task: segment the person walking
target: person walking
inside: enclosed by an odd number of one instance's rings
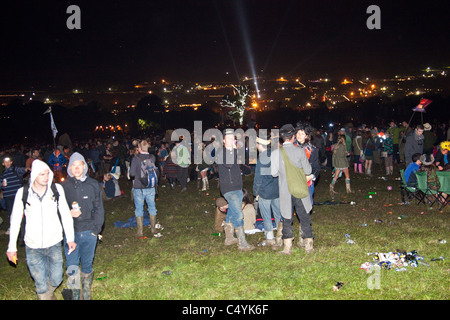
[[[98,181],[88,176],[88,166],[83,156],[79,152],[74,152],[69,159],[68,170],[68,178],[64,181],[63,186],[66,197],[67,203],[71,208],[70,212],[73,218],[75,234],[75,241],[78,245],[76,249],[72,252],[66,241],[64,247],[69,290],[72,290],[73,299],[91,300],[91,288],[93,280],[93,263],[98,236],[102,230],[104,222],[104,211],[102,190]]]
[[[52,185],[53,173],[45,162],[35,159],[32,164],[29,183],[18,189],[12,211],[10,225],[10,234],[7,255],[8,260],[16,264],[19,260],[17,253],[17,240],[23,215],[26,217],[25,234],[25,248],[26,260],[29,272],[35,283],[35,290],[39,300],[52,300],[56,299],[54,292],[63,280],[63,256],[62,251],[63,229],[68,249],[74,251],[78,247],[74,240],[74,225],[63,187],[57,183]]]
[[[333,162],[334,171],[330,185],[330,194],[333,195],[337,193],[334,189],[336,181],[337,181],[342,171],[345,175],[346,191],[347,193],[351,193],[350,181],[349,164],[348,156],[349,152],[346,146],[346,138],[342,135],[338,137],[338,140],[334,147],[333,154],[332,162]]]
[[[24,167],[18,167],[14,166],[14,161],[10,155],[6,155],[3,159],[4,170],[0,176],[0,184],[3,191],[3,197],[8,215],[10,217],[12,213],[13,206],[17,191],[24,185],[23,176],[31,170]],[[19,241],[23,242],[23,225],[21,235]],[[7,230],[5,234],[10,234]]]
[[[292,124],[285,124],[280,129],[280,136],[283,141],[283,145],[278,149],[272,151],[271,158],[271,176],[279,178],[280,206],[280,210],[283,221],[282,226],[282,236],[284,247],[282,254],[291,254],[294,237],[293,228],[293,214],[294,208],[301,225],[300,237],[304,238],[305,251],[309,254],[313,252],[313,236],[310,213],[312,209],[311,197],[307,194],[304,198],[297,198],[290,193],[288,183],[288,177],[286,172],[285,163],[282,154],[283,149],[288,159],[295,167],[303,169],[307,181],[312,179],[312,169],[304,150],[295,146],[294,147],[295,135],[296,132]]]

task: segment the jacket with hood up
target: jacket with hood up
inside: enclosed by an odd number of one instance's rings
[[[19,233],[23,214],[24,212],[26,217],[25,234],[25,244],[29,247],[35,249],[41,249],[50,247],[63,240],[63,229],[68,242],[74,242],[74,231],[73,220],[66,199],[64,191],[61,185],[55,184],[59,194],[59,201],[57,202],[54,194],[51,188],[51,184],[53,180],[53,173],[47,164],[38,159],[33,161],[32,165],[28,195],[25,211],[22,199],[24,186],[17,191],[11,216],[10,227],[10,238],[7,252],[17,252],[17,240]],[[33,184],[37,176],[47,168],[49,171],[49,180],[46,192],[41,199],[32,189]],[[58,216],[58,208],[60,213],[61,219]]]
[[[89,230],[98,235],[102,230],[104,222],[104,210],[101,186],[98,181],[92,178],[87,175],[88,166],[83,156],[80,153],[76,152],[70,156],[68,167],[68,178],[62,183],[66,196],[67,203],[71,209],[74,201],[79,203],[81,214],[78,218],[73,218],[75,232],[80,232]],[[80,180],[77,180],[73,175],[70,168],[74,161],[78,161],[80,160],[84,162],[84,171]]]

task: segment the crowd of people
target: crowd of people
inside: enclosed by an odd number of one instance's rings
[[[284,124],[277,135],[256,137],[258,156],[255,164],[239,163],[235,130],[230,128],[223,129],[223,141],[208,141],[199,146],[182,144],[178,141],[173,142],[161,133],[143,137],[127,137],[123,139],[90,139],[84,143],[77,142],[58,145],[27,146],[17,145],[1,151],[1,167],[2,207],[9,215],[10,225],[6,233],[10,238],[7,255],[10,262],[17,263],[17,244],[25,246],[28,265],[39,299],[52,299],[63,278],[63,250],[66,262],[67,288],[65,292],[72,299],[90,299],[93,274],[93,263],[96,245],[104,224],[104,201],[123,195],[119,182],[120,178],[132,180],[132,196],[134,204],[138,238],[144,235],[143,223],[145,203],[150,217],[151,232],[155,235],[157,210],[155,200],[160,182],[165,179],[173,191],[186,192],[188,182],[196,180],[198,191],[208,191],[210,180],[216,180],[221,195],[216,202],[217,207],[214,228],[225,231],[224,245],[237,245],[239,250],[248,251],[255,249],[246,239],[246,230],[254,229],[257,215],[263,219],[264,244],[284,254],[291,254],[294,238],[293,223],[294,211],[300,223],[298,245],[309,254],[314,251],[314,237],[310,215],[314,202],[314,191],[322,170],[332,170],[332,178],[329,189],[331,195],[336,194],[335,185],[344,173],[346,192],[351,193],[351,174],[364,174],[371,178],[374,165],[380,165],[388,176],[395,173],[394,166],[404,169],[407,181],[419,171],[422,164],[444,171],[449,169],[447,155],[450,148],[450,130],[443,124],[433,129],[429,122],[411,127],[405,121],[399,125],[392,120],[386,128],[348,125],[316,129],[307,122],[300,121],[295,124]],[[211,151],[211,156],[221,162],[193,164],[190,157],[194,148]],[[254,173],[252,194],[243,187],[243,176]],[[205,149],[210,143],[215,147]]]

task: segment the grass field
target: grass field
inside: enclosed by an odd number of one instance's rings
[[[373,177],[351,173],[353,194],[346,194],[344,178],[337,180],[336,189],[339,193],[333,200],[329,195],[330,171],[323,170],[316,189],[315,201],[319,203],[331,200],[347,203],[314,205],[312,216],[315,252],[308,256],[303,249],[295,247],[291,256],[283,256],[267,247],[257,247],[253,252],[240,252],[236,246],[229,247],[223,246],[224,236],[213,236],[215,198],[220,196],[215,180],[210,182],[211,189],[207,193],[197,190],[195,181],[188,184],[188,192],[180,194],[179,188],[173,191],[167,186],[160,186],[157,203],[158,221],[163,227],[160,238],[151,237],[150,229],[144,226],[147,239],[135,238],[136,228],[115,228],[114,221],[125,221],[134,215],[134,206],[130,197],[131,183],[122,178],[121,184],[126,196],[105,202],[105,225],[102,243],[98,245],[94,265],[93,299],[101,300],[346,300],[446,300],[450,298],[448,260],[431,261],[432,257],[449,257],[449,245],[438,241],[442,239],[450,240],[449,227],[449,207],[441,211],[414,204],[401,205],[399,182],[395,176],[385,177],[380,168],[375,168]],[[12,267],[4,256],[0,263],[0,300],[36,300],[33,281],[30,277],[25,261],[24,248],[19,248],[19,265]],[[396,249],[407,251],[416,250],[429,266],[407,267],[405,272],[382,269],[377,272],[370,272],[360,269],[361,263],[374,261],[371,252],[390,252]],[[255,245],[264,239],[263,232],[247,236],[247,240]],[[244,185],[251,193],[253,176],[244,177]],[[0,234],[0,245],[6,253],[8,237]],[[345,283],[336,293],[331,288],[338,282]],[[66,280],[56,291],[57,298],[62,299],[61,293]],[[345,234],[349,234],[355,243],[347,244]],[[2,215],[5,221],[2,230],[6,230],[8,221],[3,210]],[[294,224],[295,235],[298,236],[298,220]],[[371,191],[377,192],[370,198],[366,198]]]

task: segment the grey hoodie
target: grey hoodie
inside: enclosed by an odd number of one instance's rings
[[[96,234],[101,232],[104,222],[104,210],[101,186],[98,181],[92,178],[87,175],[88,167],[84,157],[76,152],[71,155],[69,160],[68,173],[69,177],[62,183],[68,204],[71,208],[73,201],[78,202],[82,213],[78,218],[73,218],[74,224],[75,232],[90,231]],[[85,165],[83,174],[80,180],[73,177],[70,168],[73,163],[78,160],[83,161]]]

